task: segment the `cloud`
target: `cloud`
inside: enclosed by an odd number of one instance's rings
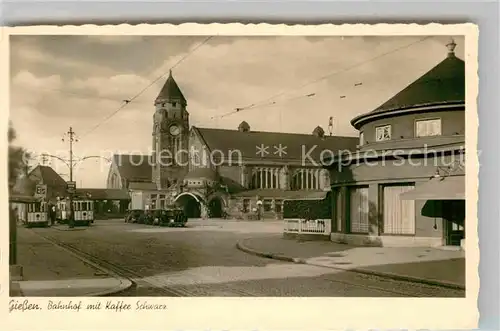
[[[67,146],[59,140],[71,125],[81,138],[76,147],[79,155],[91,155],[118,150],[147,152],[151,144],[152,119],[154,112],[153,102],[164,82],[169,68],[186,57],[172,72],[187,99],[191,125],[235,129],[241,121],[246,120],[253,130],[310,133],[319,124],[327,131],[329,116],[334,117],[334,134],[354,136],[358,134],[350,124],[350,120],[355,116],[372,110],[438,63],[446,56],[445,39],[437,37],[403,48],[422,37],[381,38],[377,37],[214,37],[205,44],[194,50],[205,37],[77,36],[51,37],[42,36],[16,40],[12,45],[12,64],[17,69],[12,71],[11,102],[11,116],[19,131],[20,141],[31,149],[48,149],[55,153],[62,148],[63,155]],[[103,173],[91,163],[86,163],[80,175],[86,186],[103,186],[107,173]],[[123,104],[123,100],[132,98],[161,75],[166,75],[107,121],[104,121]],[[457,38],[457,55],[463,56],[463,39]],[[252,104],[258,106],[236,113],[234,109]],[[402,49],[371,61],[370,59],[398,48]],[[234,113],[223,118],[216,116],[228,113]],[[99,124],[90,135],[85,134]]]

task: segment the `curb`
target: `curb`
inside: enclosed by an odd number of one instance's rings
[[[60,231],[81,231],[88,230],[85,228],[73,228],[57,226],[53,226],[49,228],[51,228]]]
[[[295,258],[286,256],[279,254],[267,253],[258,251],[245,245],[237,241],[236,248],[246,253],[266,258],[301,264],[305,264],[320,267],[324,267],[338,270],[349,271],[367,275],[379,276],[380,277],[411,282],[437,286],[458,290],[466,290],[464,285],[451,282],[441,281],[409,276],[400,275],[388,272],[382,272],[359,268],[353,268],[330,266],[307,262],[307,260],[302,258]]]
[[[83,262],[107,274],[120,281],[120,285],[117,286],[110,289],[86,295],[87,296],[107,296],[119,293],[131,288],[135,284],[130,280],[120,276],[114,272],[105,268],[74,252],[60,245],[56,242],[41,235],[37,234],[38,235],[45,240],[49,242],[77,258]]]

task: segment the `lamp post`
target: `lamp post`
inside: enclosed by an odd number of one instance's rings
[[[44,158],[49,157],[57,159],[65,164],[69,169],[69,180],[67,190],[68,192],[70,208],[69,209],[70,214],[69,219],[69,227],[72,228],[74,227],[74,210],[73,201],[74,195],[76,188],[76,184],[73,180],[73,171],[76,164],[73,157],[73,143],[78,141],[71,126],[67,132],[69,144],[69,161],[57,156],[44,153],[42,156]],[[100,158],[104,159],[110,163],[110,159],[100,156],[87,156],[78,160],[77,162],[81,162],[88,159],[95,158]],[[63,137],[62,139],[63,143],[65,140]]]

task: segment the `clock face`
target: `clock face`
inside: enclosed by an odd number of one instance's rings
[[[172,125],[169,130],[170,132],[170,134],[175,136],[179,134],[180,132],[180,128],[176,125]]]

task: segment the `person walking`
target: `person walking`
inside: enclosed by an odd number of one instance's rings
[[[55,205],[51,204],[50,203],[49,209],[50,225],[53,226],[55,225],[56,217],[56,209]]]

